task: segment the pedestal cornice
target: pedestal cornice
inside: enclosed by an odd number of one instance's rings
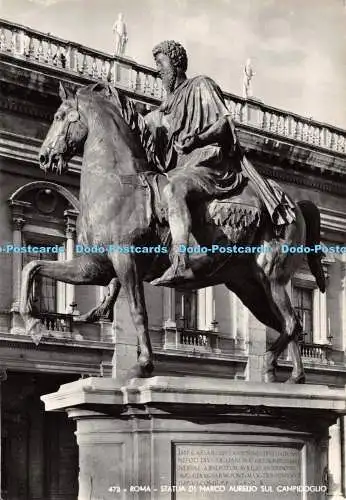
[[[148,379],[134,379],[127,385],[121,386],[116,379],[93,377],[62,385],[56,393],[41,396],[47,411],[57,411],[81,405],[90,409],[94,404],[96,409],[100,404],[105,412],[114,404],[124,408],[129,405],[191,405],[220,407],[231,406],[257,406],[303,410],[321,410],[339,414],[346,414],[346,389],[332,389],[325,386],[309,385],[268,384],[201,377],[172,377],[158,376]]]

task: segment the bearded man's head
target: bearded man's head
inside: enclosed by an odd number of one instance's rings
[[[156,61],[160,53],[168,57],[170,64],[159,69],[159,73],[165,88],[168,92],[172,92],[177,76],[178,75],[186,77],[185,73],[187,68],[187,56],[186,51],[182,45],[172,40],[164,41],[154,47],[153,51],[153,55]]]

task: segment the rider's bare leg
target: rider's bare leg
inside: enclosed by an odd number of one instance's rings
[[[189,269],[188,260],[188,253],[179,251],[181,245],[188,246],[190,231],[191,233],[191,214],[186,200],[193,187],[186,179],[173,178],[165,188],[163,192],[168,208],[168,220],[172,237],[171,265],[161,277],[153,281],[152,284],[157,285],[178,282],[189,277],[188,274],[193,272]]]

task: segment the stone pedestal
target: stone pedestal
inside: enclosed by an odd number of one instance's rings
[[[328,472],[328,431],[340,415],[346,414],[346,391],[322,386],[294,386],[282,384],[263,384],[194,377],[154,377],[146,380],[135,380],[127,386],[121,386],[116,379],[90,378],[61,386],[58,392],[41,397],[48,411],[66,410],[69,416],[77,421],[77,440],[79,448],[79,500],[112,500],[117,499],[184,500],[217,499],[224,500],[235,497],[240,500],[251,498],[276,500],[282,494],[285,499],[323,499],[326,495]]]

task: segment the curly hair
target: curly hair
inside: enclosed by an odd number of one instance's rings
[[[187,69],[188,62],[187,55],[185,48],[179,43],[172,40],[166,40],[155,46],[152,51],[154,58],[160,53],[167,55],[170,59],[174,67],[181,69],[184,73]]]

